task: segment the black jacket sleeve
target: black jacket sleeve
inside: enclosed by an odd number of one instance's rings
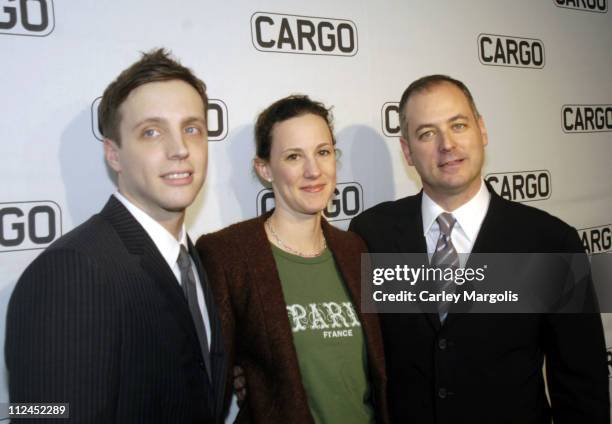
[[[9,393],[11,402],[46,402],[69,403],[69,420],[64,422],[108,423],[116,420],[113,414],[116,400],[113,394],[117,392],[117,345],[119,338],[116,323],[119,318],[113,307],[115,303],[103,273],[90,260],[74,250],[59,250],[44,251],[26,270],[19,280],[10,300],[7,316],[5,354],[9,377]],[[18,420],[24,423],[37,420]]]

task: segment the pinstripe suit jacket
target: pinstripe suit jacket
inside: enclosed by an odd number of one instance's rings
[[[69,402],[70,422],[93,423],[222,423],[226,368],[220,324],[212,296],[207,284],[203,284],[211,325],[211,379],[207,376],[194,327],[186,301],[173,273],[143,228],[116,198],[112,197],[102,211],[52,244],[27,268],[17,283],[8,307],[5,353],[9,376],[9,389],[11,402]],[[198,263],[201,282],[206,279],[202,266]],[[190,242],[189,248],[195,260],[199,261]]]

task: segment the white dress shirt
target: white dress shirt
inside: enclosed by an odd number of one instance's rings
[[[131,202],[119,192],[115,192],[114,195],[127,209],[144,229],[149,236],[172,271],[176,278],[178,284],[181,285],[181,279],[180,270],[177,261],[179,254],[181,244],[189,251],[187,241],[187,234],[183,225],[179,234],[178,240],[160,224],[152,218],[145,212]],[[196,288],[198,304],[204,324],[209,346],[210,349],[211,335],[210,322],[199,275],[194,262],[191,257],[191,265],[193,273],[196,279]]]
[[[481,185],[479,190],[474,197],[451,213],[456,220],[456,222],[451,233],[451,240],[459,256],[461,266],[464,267],[468,257],[471,252],[477,236],[488,209],[491,196],[485,184],[481,180]],[[436,219],[441,213],[446,212],[443,208],[436,203],[423,191],[421,208],[424,234],[426,239],[428,256],[430,261],[433,255],[440,234],[440,230]]]

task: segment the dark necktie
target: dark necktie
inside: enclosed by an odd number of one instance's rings
[[[211,379],[211,370],[209,346],[201,311],[198,304],[196,286],[196,282],[192,267],[190,256],[185,247],[181,245],[177,263],[179,267],[181,276],[181,283],[189,308],[193,320],[209,379]]]
[[[431,260],[431,265],[437,267],[444,269],[448,268],[455,269],[459,267],[459,257],[451,239],[451,233],[456,221],[452,214],[444,212],[438,216],[437,221],[439,226],[440,232],[435,251]],[[452,302],[446,300],[438,303],[438,313],[440,318],[440,322],[444,323]],[[448,294],[454,293],[456,288],[453,278],[452,280],[438,282],[438,288],[439,292],[443,291]]]

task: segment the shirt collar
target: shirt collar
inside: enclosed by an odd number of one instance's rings
[[[474,197],[464,204],[452,212],[459,226],[471,242],[474,242],[487,212],[491,196],[485,184],[481,181],[480,189]],[[438,215],[446,211],[436,203],[423,190],[421,207],[424,235],[428,234]]]
[[[176,263],[179,253],[181,244],[187,248],[187,237],[184,225],[181,227],[178,240],[160,224],[141,209],[128,200],[127,198],[117,191],[113,194],[129,211],[143,228],[152,240],[164,259],[172,270]]]

